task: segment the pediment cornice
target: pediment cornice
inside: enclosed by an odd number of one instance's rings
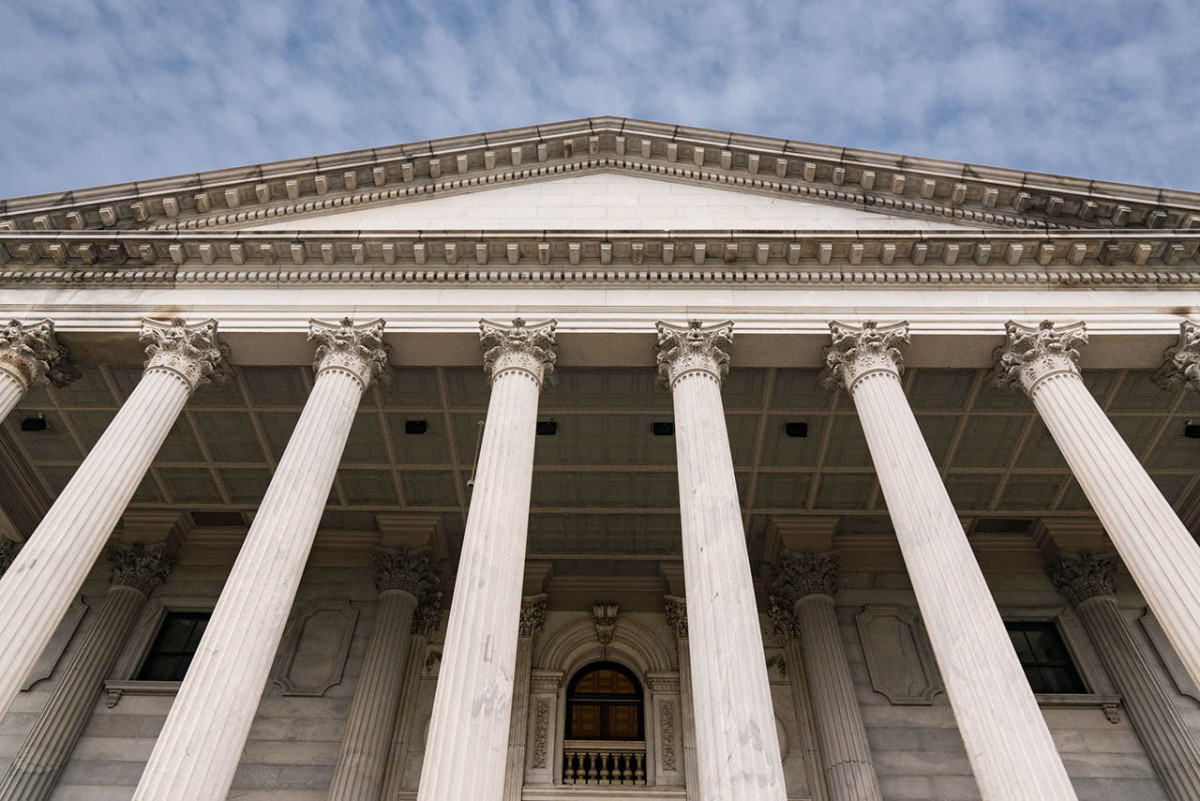
[[[596,170],[622,171],[932,219],[951,220],[984,228],[1200,229],[1200,194],[927,159],[613,117],[596,117],[566,122],[73,191],[0,201],[0,231],[94,230],[199,230],[383,202],[393,202]]]
[[[792,286],[807,284],[1103,287],[1108,286],[1194,286],[1200,283],[1200,232],[1022,231],[564,231],[468,232],[460,231],[280,232],[214,230],[206,232],[78,232],[0,233],[0,286],[133,286],[329,284],[490,285],[616,284],[620,285],[721,284]]]

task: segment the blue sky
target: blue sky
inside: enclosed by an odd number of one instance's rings
[[[1200,80],[1200,3],[1195,0],[950,0],[709,2],[705,0],[602,0],[598,2],[443,0],[439,2],[152,0],[0,0],[0,197],[54,191],[601,114],[614,114],[825,143],[1200,191]]]

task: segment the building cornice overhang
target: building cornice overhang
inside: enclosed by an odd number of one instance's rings
[[[633,284],[646,285],[689,283],[782,286],[801,284],[1109,287],[1200,285],[1200,232],[947,230],[943,231],[432,231],[222,231],[202,232],[0,232],[0,287],[56,286],[416,284],[461,285]]]
[[[592,118],[129,183],[0,201],[0,230],[17,231],[155,229],[196,230],[435,195],[594,170],[627,171],[678,180],[916,216],[998,228],[1058,228],[1168,230],[1200,229],[1200,194],[837,147],[615,117]]]

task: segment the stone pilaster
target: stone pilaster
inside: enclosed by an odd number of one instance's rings
[[[680,494],[685,580],[692,603],[688,611],[691,671],[700,783],[709,797],[723,801],[784,799],[785,787],[756,602],[720,390],[728,370],[732,338],[732,322],[705,326],[697,320],[681,326],[659,321],[657,355],[659,384],[672,392]]]
[[[414,729],[418,695],[427,647],[440,629],[442,616],[441,593],[433,593],[415,612],[411,631],[410,644],[399,702],[398,710],[383,781],[383,790],[379,799],[396,799],[402,789],[411,743],[422,734]]]
[[[356,688],[338,761],[335,767],[329,794],[330,801],[378,801],[383,783],[405,675],[411,635],[417,606],[429,598],[437,585],[429,552],[425,550],[382,551],[375,555],[377,589],[380,593],[375,621]]]
[[[533,645],[544,624],[547,597],[545,593],[522,598],[510,726],[504,797],[504,801],[520,801],[525,774]]]
[[[383,320],[356,325],[347,319],[336,325],[312,321],[308,338],[317,341],[314,385],[219,599],[198,649],[133,797],[138,800],[222,801],[228,792],[298,586],[361,396],[374,380],[386,375],[388,347],[382,342]]]
[[[14,319],[0,327],[0,420],[4,419],[31,387],[47,383],[64,386],[79,375],[69,361],[67,349],[57,342],[52,321],[47,319],[26,325]]]
[[[957,515],[899,382],[903,364],[899,347],[909,339],[906,323],[883,326],[868,322],[858,327],[831,322],[832,344],[826,351],[825,386],[845,388],[854,401],[893,525],[981,794],[985,801],[1041,798],[1072,799],[1076,797]]]
[[[694,699],[691,672],[690,644],[686,600],[681,597],[666,595],[664,599],[664,609],[668,625],[675,636],[678,650],[680,689],[682,713],[682,746],[685,784],[688,800],[693,801],[709,801],[700,780],[696,743]]]
[[[0,784],[0,801],[41,801],[50,797],[59,776],[89,719],[106,677],[112,669],[146,599],[167,577],[173,565],[161,546],[111,545],[109,549],[111,587],[91,624],[85,631],[81,643],[65,663],[45,705]]]
[[[785,641],[803,640],[800,654],[809,683],[809,700],[813,713],[826,786],[832,801],[878,801],[882,798],[848,662],[842,644],[834,603],[840,555],[837,551],[785,552],[780,563],[780,574],[773,588],[794,616],[794,622],[777,619],[776,627],[785,635]]]
[[[145,319],[141,334],[148,358],[142,378],[42,520],[0,583],[0,607],[6,611],[0,619],[0,714],[4,713],[76,595],[170,430],[193,391],[221,369],[225,359],[217,338],[217,322],[210,320],[190,325],[177,318],[169,323]]]
[[[1130,719],[1170,799],[1178,801],[1200,798],[1200,750],[1143,650],[1139,646],[1129,623],[1120,610],[1115,595],[1116,558],[1098,558],[1087,551],[1076,555],[1059,553],[1046,570],[1053,584],[1074,606],[1120,694]]]
[[[1164,364],[1154,378],[1159,385],[1166,389],[1172,390],[1184,388],[1200,392],[1200,327],[1188,320],[1180,323],[1180,332],[1177,342],[1164,352]]]
[[[1048,320],[1035,327],[1009,321],[1006,344],[997,349],[994,382],[999,387],[1019,387],[1029,396],[1120,555],[1193,680],[1200,682],[1200,548],[1086,387],[1078,369],[1079,347],[1088,341],[1083,323],[1058,327]],[[1187,343],[1177,354],[1184,376],[1190,368],[1180,354],[1189,352]]]
[[[462,549],[427,743],[418,798],[422,801],[501,798],[504,793],[532,478],[538,397],[544,383],[552,379],[555,355],[554,321],[528,325],[518,317],[511,326],[481,321],[481,341],[491,393]]]

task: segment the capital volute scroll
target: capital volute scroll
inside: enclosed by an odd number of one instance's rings
[[[1055,327],[1054,321],[1046,320],[1035,326],[1009,321],[1006,325],[1006,343],[996,349],[994,356],[996,363],[992,378],[993,385],[1001,390],[1019,386],[1030,397],[1046,379],[1063,375],[1079,375],[1079,346],[1086,344],[1088,340],[1085,323],[1081,322]]]
[[[544,625],[548,595],[544,593],[523,598],[520,614],[519,633],[520,637],[536,637]]]
[[[165,582],[176,563],[166,555],[166,547],[162,545],[146,545],[139,542],[127,545],[115,544],[109,546],[108,555],[111,566],[110,581],[113,586],[126,586],[137,590],[147,597],[159,586]]]
[[[1164,365],[1152,379],[1165,389],[1174,390],[1182,388],[1200,392],[1200,326],[1186,320],[1181,322],[1179,336],[1176,343],[1164,351]]]
[[[430,552],[425,549],[402,549],[398,550],[379,550],[372,556],[376,567],[376,587],[381,592],[396,590],[408,593],[420,604],[425,602],[435,592],[438,582],[434,569]]]
[[[658,334],[657,347],[657,380],[660,387],[671,390],[680,378],[694,374],[705,375],[721,385],[729,370],[733,336],[733,321],[727,321],[706,325],[699,320],[689,320],[684,326],[661,321],[656,324]]]
[[[1120,558],[1113,556],[1097,556],[1088,550],[1075,555],[1058,553],[1047,567],[1047,574],[1057,590],[1075,606],[1091,598],[1104,595],[1114,595],[1116,591],[1116,576]]]
[[[518,317],[509,325],[484,319],[480,321],[480,339],[483,352],[484,370],[490,384],[494,384],[501,375],[514,372],[526,375],[533,380],[540,389],[555,384],[555,367],[557,356],[556,331],[557,322],[552,320],[531,324]]]
[[[314,369],[317,374],[326,371],[337,371],[354,377],[365,391],[377,380],[383,383],[390,381],[391,374],[388,360],[391,349],[382,339],[385,322],[382,318],[364,323],[356,324],[348,317],[336,323],[310,319],[308,337],[309,341],[319,342],[315,352]]]
[[[208,382],[220,383],[228,378],[228,348],[220,343],[217,337],[217,320],[209,319],[191,325],[181,318],[174,318],[169,321],[147,319],[142,320],[139,340],[146,345],[145,371],[160,370],[170,372],[182,380],[192,392]]]
[[[823,351],[824,368],[820,380],[825,389],[835,390],[841,386],[851,392],[863,378],[877,374],[889,374],[897,378],[904,372],[904,361],[900,346],[909,342],[909,331],[907,321],[880,326],[876,321],[866,321],[860,326],[836,322],[829,322],[832,341]]]
[[[78,377],[79,373],[70,362],[67,349],[58,343],[55,335],[53,321],[46,319],[26,325],[15,319],[0,327],[0,371],[9,374],[26,390],[39,385],[50,383],[62,387]]]

